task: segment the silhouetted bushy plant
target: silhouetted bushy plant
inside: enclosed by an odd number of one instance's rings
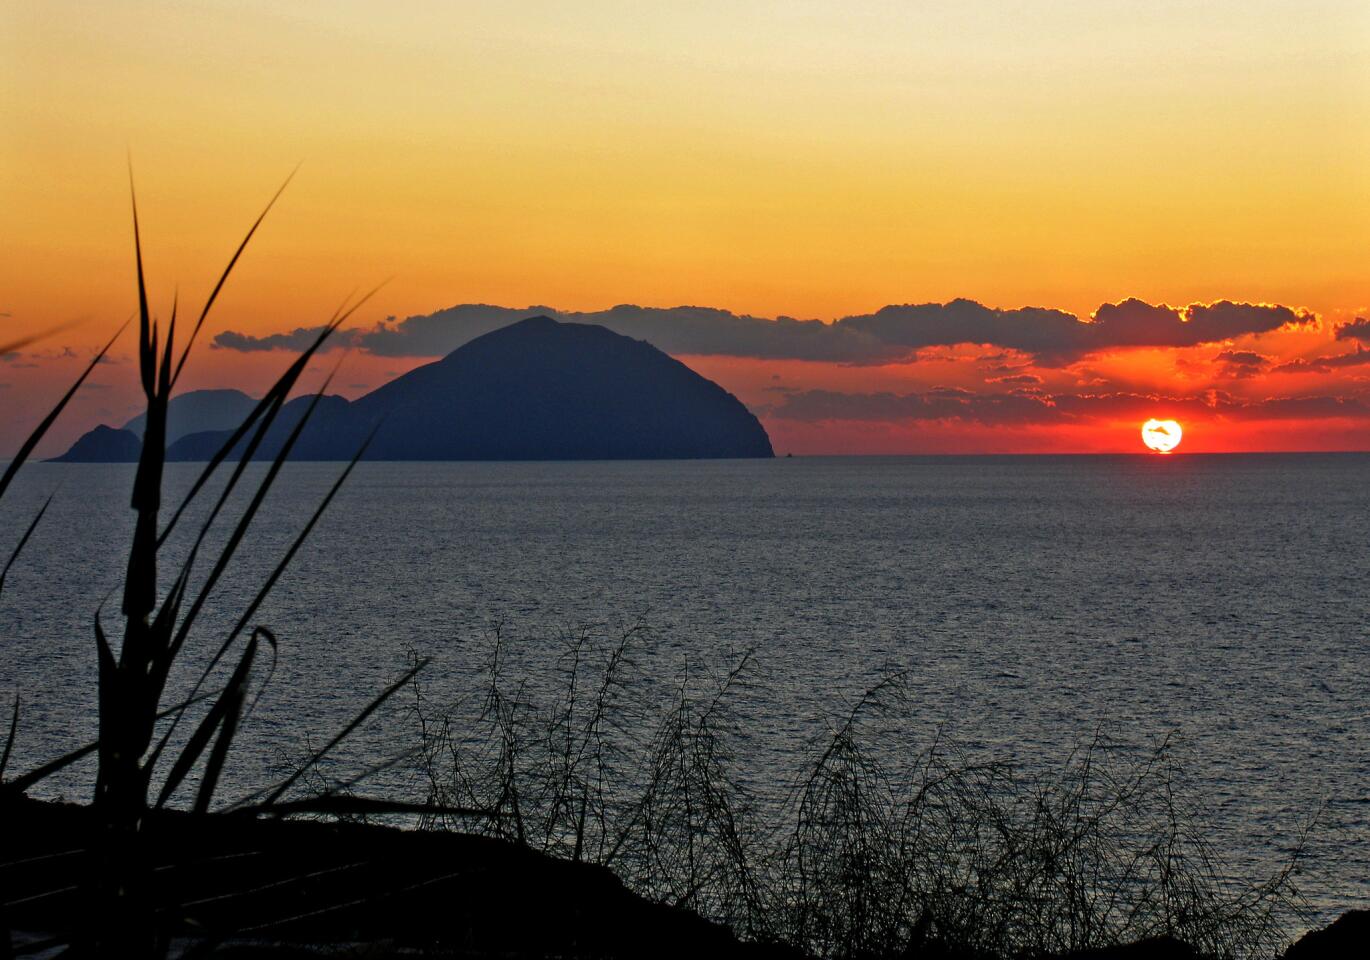
[[[486,671],[487,690],[478,710],[438,709],[416,684],[414,706],[423,742],[419,765],[434,805],[500,809],[499,819],[431,818],[427,825],[490,833],[558,855],[610,866],[634,891],[660,902],[689,907],[756,941],[780,942],[822,958],[897,957],[932,951],[979,957],[1039,957],[1171,935],[1211,957],[1264,957],[1278,954],[1301,903],[1289,868],[1258,886],[1228,880],[1204,837],[1201,816],[1185,798],[1171,743],[1139,757],[1101,735],[1074,752],[1054,774],[1027,774],[1007,760],[972,758],[939,740],[894,770],[880,759],[899,756],[889,741],[912,715],[903,675],[889,675],[871,689],[817,741],[783,803],[763,803],[743,786],[733,748],[739,725],[728,701],[755,666],[748,655],[725,678],[680,682],[665,704],[647,705],[635,695],[630,632],[604,650],[585,632],[570,639],[554,690],[537,703],[529,679],[508,676],[503,636],[496,630]]]

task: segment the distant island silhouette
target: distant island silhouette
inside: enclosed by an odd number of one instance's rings
[[[351,460],[367,437],[376,431],[365,460],[535,460],[773,458],[769,437],[757,418],[732,394],[651,345],[595,325],[561,322],[537,315],[472,340],[440,360],[412,370],[353,402],[334,395],[321,398],[291,453],[294,460]],[[206,461],[222,448],[255,401],[237,390],[193,391],[173,398],[168,411],[168,461]],[[117,429],[102,424],[78,439],[58,462],[136,462],[141,448],[141,417]],[[254,457],[273,458],[314,399],[307,396],[288,401]]]

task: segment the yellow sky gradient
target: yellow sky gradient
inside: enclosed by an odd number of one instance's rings
[[[396,276],[375,312],[417,313],[460,300],[596,308],[615,302],[702,303],[762,314],[829,318],[898,302],[970,296],[995,305],[1048,304],[1081,312],[1128,294],[1173,303],[1236,296],[1329,308],[1370,302],[1370,5],[1362,3],[729,3],[41,3],[6,6],[3,57],[4,309],[18,325],[118,315],[130,299],[124,151],[132,150],[145,206],[150,256],[162,282],[202,287],[254,211],[298,160],[305,165],[226,304],[225,322],[264,329],[311,319],[354,283]]]
[[[896,303],[970,297],[994,306],[1049,305],[1082,314],[1127,296],[1178,304],[1222,298],[1277,302],[1344,316],[1370,303],[1370,5],[1361,0],[1153,2],[609,2],[93,2],[54,1],[0,6],[0,318],[5,333],[85,320],[63,343],[93,345],[134,306],[125,157],[136,169],[152,283],[166,306],[174,286],[197,302],[262,203],[297,162],[302,168],[223,299],[216,325],[259,334],[319,322],[348,291],[394,277],[358,322],[472,301],[592,310],[616,303],[701,304],[761,315],[833,318]]]

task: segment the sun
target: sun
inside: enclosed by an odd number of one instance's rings
[[[1177,447],[1181,441],[1183,435],[1183,431],[1180,424],[1173,420],[1163,420],[1151,419],[1142,425],[1141,434],[1144,443],[1152,450],[1162,454],[1168,454]]]

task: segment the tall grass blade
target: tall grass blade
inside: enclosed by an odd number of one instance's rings
[[[196,814],[207,814],[210,802],[217,787],[228,751],[236,735],[238,724],[242,716],[252,664],[255,657],[258,635],[265,636],[274,648],[276,639],[268,632],[259,627],[249,642],[247,651],[220,701],[227,704],[215,743],[206,762],[205,770],[193,809]]]
[[[209,595],[237,551],[261,505],[311,416],[328,385],[327,380],[322,389],[315,396],[273,461],[266,476],[262,479],[225,545],[221,549],[212,569],[176,634],[158,662],[154,664],[154,673],[163,676],[175,659]],[[241,620],[206,669],[206,675],[215,667],[239,633],[243,625]],[[207,524],[196,546],[196,551],[208,530]],[[241,473],[244,458],[235,474],[235,480]],[[223,503],[222,496],[215,512]]]
[[[310,534],[367,450],[379,426],[379,424],[363,443],[347,466],[339,476],[300,532],[239,619],[234,632],[241,632],[253,616]]]
[[[304,527],[299,533],[239,619],[227,638],[203,670],[193,689],[197,691],[206,683],[213,670],[226,654],[235,639],[243,631],[326,510],[368,447],[375,430],[357,452],[317,507]],[[154,761],[165,748],[175,728],[175,724],[165,733],[152,755]],[[175,648],[178,652],[188,632],[188,625],[184,622],[175,642]]]
[[[184,513],[220,466],[252,428],[254,423],[270,408],[280,409],[310,360],[326,341],[347,319],[379,290],[378,285],[349,308],[335,312],[313,343],[303,351],[260,400],[258,404],[235,430],[205,467],[174,513],[158,540],[159,545],[164,543]],[[247,460],[251,457],[245,454],[242,460]]]
[[[144,265],[141,249],[140,229],[131,160],[129,170],[129,182],[135,245],[135,257],[138,298],[140,370],[144,392],[149,399],[154,395],[155,333],[152,327],[146,289]]]
[[[96,752],[102,746],[97,739],[63,755],[7,783],[0,783],[0,797],[22,794],[27,789],[76,762]],[[169,708],[159,711],[154,718],[160,720],[180,715],[191,706],[217,696],[220,691],[215,690],[206,692],[186,699]]]
[[[156,606],[157,540],[156,536],[165,452],[167,398],[157,387],[158,332],[149,312],[135,191],[131,163],[129,172],[139,307],[139,362],[141,379],[147,406],[142,447],[134,480],[131,504],[136,514],[134,534],[128,560],[122,610],[129,622],[120,656],[121,665],[128,664],[140,671],[149,654],[144,620]],[[132,717],[110,718],[119,720],[119,728],[132,731]]]
[[[255,220],[232,256],[215,285],[190,333],[169,384],[174,387],[180,376],[196,339],[202,328],[206,319],[218,296],[247,246],[262,222],[298,171],[298,165],[287,177]]]
[[[16,693],[9,729],[4,748],[3,753],[0,753],[0,783],[3,783],[4,776],[16,737],[20,710],[20,696]]]
[[[100,619],[100,613],[98,609],[94,619],[94,630],[97,647],[97,657],[101,683],[103,683],[106,677],[110,677],[117,668],[117,664],[112,649],[104,632]]]
[[[234,692],[250,671],[256,652],[258,635],[264,635],[274,648],[276,638],[263,628],[258,628],[250,639],[231,680],[180,753],[166,777],[159,795],[154,805],[155,809],[161,809],[173,795],[203,753],[217,729],[224,723],[232,706],[231,702]]]
[[[268,810],[307,772],[314,767],[393,695],[429,664],[430,659],[426,658],[419,662],[374,699],[323,747],[318,750],[293,773],[274,788],[261,805],[261,809]]]
[[[2,594],[7,575],[38,525],[53,499],[54,494],[48,497],[28,527],[10,556],[3,569],[0,569],[0,594]]]
[[[9,354],[61,332],[76,325],[74,321],[54,326],[34,334],[25,336],[7,343],[0,344],[0,357]]]
[[[126,321],[103,348],[98,352],[84,371],[67,392],[26,440],[14,457],[0,480],[0,499],[2,499],[13,478],[74,395],[127,327],[130,321]]]
[[[168,325],[167,338],[158,380],[159,394],[165,397],[169,400],[171,384],[171,364],[176,325],[179,298],[177,293],[173,299],[173,303]]]

